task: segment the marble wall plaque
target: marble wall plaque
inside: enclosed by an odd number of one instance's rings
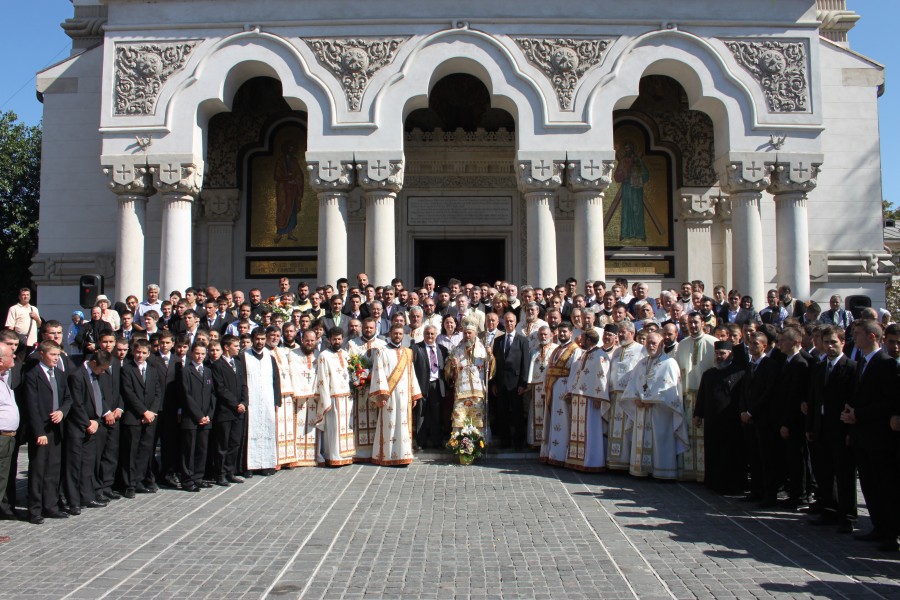
[[[448,197],[412,196],[407,198],[407,225],[412,226],[512,226],[512,198],[508,196],[500,197],[466,196]]]

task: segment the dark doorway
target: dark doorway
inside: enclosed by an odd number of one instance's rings
[[[446,240],[416,239],[414,244],[415,268],[414,282],[418,286],[426,275],[430,275],[434,277],[438,286],[445,285],[449,278],[457,278],[464,282],[480,283],[485,281],[493,283],[496,279],[506,279],[506,245],[504,239],[452,239]]]

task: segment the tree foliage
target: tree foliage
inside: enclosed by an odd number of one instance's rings
[[[900,208],[894,206],[893,203],[887,200],[882,200],[883,208],[883,221],[891,220],[900,221]]]
[[[20,122],[14,111],[0,113],[0,275],[0,306],[5,307],[15,303],[18,288],[29,285],[31,277],[29,269],[32,257],[37,245],[39,209],[41,134],[41,126],[30,126]]]

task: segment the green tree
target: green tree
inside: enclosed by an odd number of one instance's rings
[[[883,200],[883,218],[885,221],[890,220],[896,220],[900,221],[900,208],[894,206],[893,203],[887,200]]]
[[[6,308],[16,302],[18,289],[31,283],[30,265],[32,256],[37,246],[39,207],[41,136],[41,126],[29,126],[20,122],[14,111],[0,113],[0,305],[3,311],[1,318],[5,318]]]

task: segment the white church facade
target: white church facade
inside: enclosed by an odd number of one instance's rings
[[[579,281],[625,277],[649,282],[654,290],[695,278],[737,289],[762,303],[768,286],[789,283],[796,297],[826,303],[830,294],[867,295],[880,307],[892,266],[883,242],[877,98],[884,90],[884,67],[850,49],[846,34],[858,17],[839,0],[707,0],[618,2],[609,0],[376,1],[348,0],[73,0],[74,15],[62,25],[73,41],[73,55],[37,75],[45,112],[39,248],[32,267],[43,313],[64,317],[76,302],[79,275],[101,273],[114,302],[158,282],[165,293],[195,285],[271,290],[278,275],[324,283],[365,271],[377,286],[399,277],[411,284],[425,274],[479,281],[501,278],[548,287],[574,275]]]

